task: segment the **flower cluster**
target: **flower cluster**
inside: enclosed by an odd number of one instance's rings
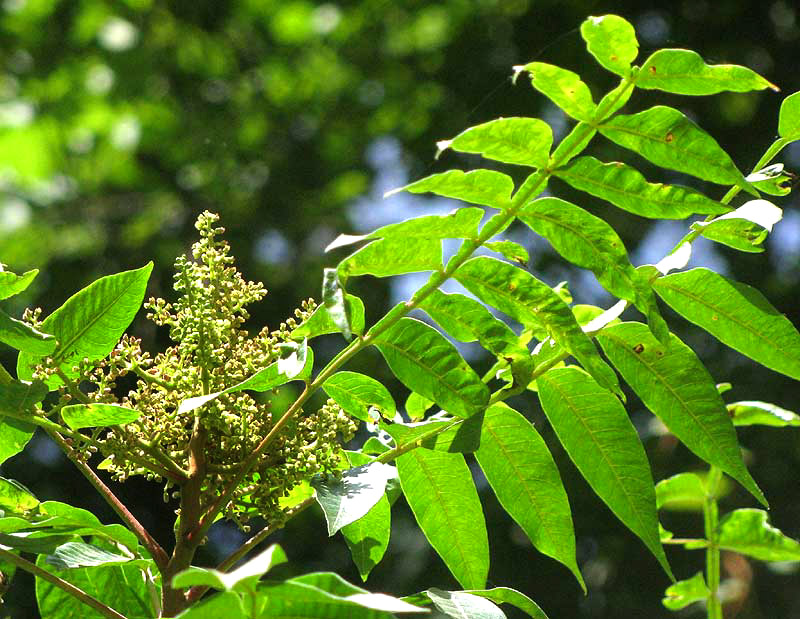
[[[202,505],[211,504],[278,421],[263,395],[240,392],[224,394],[191,411],[180,411],[180,403],[191,397],[219,392],[246,379],[277,360],[293,329],[313,312],[316,304],[310,299],[275,331],[264,329],[252,336],[243,328],[249,316],[246,306],[265,297],[266,291],[261,284],[245,281],[234,266],[227,243],[217,238],[223,230],[215,226],[218,216],[205,212],[196,221],[200,239],[193,247],[191,258],[181,257],[176,262],[175,289],[181,296],[173,305],[162,299],[150,299],[145,306],[155,324],[167,326],[174,344],[152,358],[141,350],[139,340],[125,336],[109,357],[100,363],[78,369],[98,388],[89,396],[96,401],[108,401],[117,379],[130,371],[137,375],[136,387],[118,402],[142,413],[137,421],[112,430],[99,440],[106,461],[102,465],[120,480],[139,473],[166,481],[165,494],[192,468],[191,438],[202,433]],[[339,459],[339,440],[348,440],[356,430],[355,424],[332,400],[315,412],[300,412],[269,445],[265,452],[239,485],[225,514],[243,525],[251,516],[260,515],[272,521],[283,517],[279,501],[299,483],[319,472],[333,471]]]

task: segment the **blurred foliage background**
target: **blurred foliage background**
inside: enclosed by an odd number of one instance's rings
[[[172,261],[194,241],[193,220],[204,208],[219,212],[244,276],[265,282],[271,294],[253,313],[253,325],[278,325],[303,298],[320,294],[321,272],[345,254],[324,255],[324,248],[338,233],[354,233],[402,218],[453,208],[447,201],[406,196],[382,200],[382,192],[438,170],[475,166],[478,160],[450,153],[434,161],[435,142],[496,116],[531,115],[546,119],[559,137],[569,128],[566,119],[524,80],[510,84],[511,66],[538,59],[578,71],[598,97],[615,83],[586,52],[577,27],[588,14],[619,13],[636,25],[643,58],[658,47],[687,47],[700,52],[710,62],[747,64],[781,87],[783,93],[729,94],[699,99],[640,92],[625,109],[638,112],[658,99],[689,113],[748,171],[775,136],[781,98],[799,89],[800,24],[795,4],[786,0],[581,1],[577,0],[370,0],[317,3],[300,0],[173,0],[4,0],[0,5],[0,260],[18,273],[33,267],[43,270],[30,290],[5,306],[17,316],[28,303],[52,311],[73,293],[98,277],[156,260],[149,293],[171,298]],[[659,602],[668,582],[652,557],[613,517],[579,477],[547,429],[533,396],[513,402],[537,423],[556,455],[572,504],[581,564],[590,592],[585,598],[564,567],[536,553],[481,484],[493,555],[490,584],[514,586],[535,598],[552,618],[669,617]],[[799,325],[800,221],[794,196],[777,202],[787,210],[763,254],[745,255],[698,242],[694,260],[757,286]],[[791,536],[800,538],[800,452],[797,431],[747,430],[740,433],[752,471],[772,503],[772,522]],[[393,539],[387,557],[366,586],[406,595],[428,586],[457,587],[423,539],[402,501],[394,507]],[[716,379],[734,383],[733,399],[763,399],[796,410],[798,385],[751,363],[670,314],[672,327],[703,357]],[[2,466],[2,474],[28,484],[41,498],[74,501],[112,522],[114,516],[44,437],[36,437],[27,451]],[[728,563],[747,583],[739,618],[800,617],[800,575],[729,559]],[[311,509],[276,536],[290,555],[293,570],[333,569],[355,582],[359,579],[341,539],[326,540],[320,516]],[[656,225],[571,193],[555,180],[552,189],[605,217],[621,233],[636,265],[658,259],[685,231],[685,222]],[[531,268],[551,284],[567,279],[578,302],[608,303],[591,276],[561,266],[547,245],[520,228],[508,234],[531,249]],[[701,463],[659,431],[633,397],[629,408],[647,446],[656,480]],[[174,505],[163,505],[160,488],[133,481],[117,490],[162,543],[169,544]],[[412,276],[387,282],[369,278],[350,284],[365,300],[372,320],[419,281]],[[36,617],[29,578],[19,574],[0,616]],[[235,528],[218,525],[201,560],[212,564],[244,538]],[[654,181],[664,176],[598,138],[591,149],[599,158],[629,160]],[[676,576],[685,578],[702,568],[702,555],[670,550]],[[165,336],[139,317],[132,328],[150,350],[163,345]],[[667,514],[670,525],[688,531],[701,525],[695,514]],[[365,353],[349,369],[383,372],[378,356]],[[332,356],[342,341],[328,336],[316,345],[319,360]],[[669,180],[692,184],[719,198],[723,189],[674,175]],[[752,499],[733,488],[727,507],[750,505]],[[789,170],[800,171],[800,149],[783,154]],[[488,363],[467,348],[463,352],[479,367]],[[0,362],[13,368],[14,355],[3,349]],[[407,392],[384,375],[402,402]]]

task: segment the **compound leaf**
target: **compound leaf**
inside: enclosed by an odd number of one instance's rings
[[[57,342],[54,336],[43,333],[26,323],[9,316],[0,309],[0,340],[15,349],[31,355],[44,356],[52,353],[56,346]]]
[[[475,153],[497,161],[540,168],[546,167],[553,139],[552,130],[543,120],[533,118],[514,117],[512,118],[501,118],[469,128],[451,140],[446,140],[438,143],[440,151],[450,148],[460,152]]]
[[[524,65],[524,69],[530,73],[533,87],[546,96],[569,116],[580,121],[592,121],[595,113],[596,108],[589,89],[576,73],[551,64],[539,62],[534,62]]]
[[[600,65],[612,72],[624,77],[630,73],[631,64],[638,54],[638,44],[633,26],[623,18],[615,15],[606,15],[602,16],[593,16],[586,19],[580,27],[582,38],[586,41],[588,50],[596,59]]]
[[[91,404],[78,404],[65,406],[61,411],[62,418],[67,425],[74,430],[89,427],[102,427],[126,424],[136,420],[141,415],[140,411],[118,405],[95,403]]]
[[[665,596],[662,602],[664,606],[670,610],[676,611],[684,608],[695,602],[705,601],[710,594],[705,582],[702,572],[698,572],[692,578],[673,583],[665,592]]]
[[[515,190],[513,180],[505,174],[493,170],[480,169],[467,172],[459,170],[452,170],[432,175],[410,184],[386,193],[387,197],[397,192],[408,191],[415,194],[429,192],[445,197],[459,200],[469,203],[482,205],[503,210],[510,206],[511,193]]]
[[[378,381],[368,376],[358,373],[347,371],[340,371],[326,380],[322,387],[329,397],[333,398],[345,412],[363,421],[370,421],[369,409],[373,407],[378,408],[383,416],[389,419],[393,418],[396,412],[396,405],[389,391]]]
[[[372,508],[361,518],[345,526],[341,530],[362,580],[366,581],[372,569],[379,563],[386,551],[390,537],[391,519],[391,505],[385,493]]]
[[[364,247],[358,250],[340,262],[337,269],[340,276],[344,278],[368,274],[380,277],[384,277],[407,273],[439,270],[442,265],[441,239],[431,238],[412,238],[406,239],[393,237],[373,241]]]
[[[721,548],[749,556],[764,561],[800,561],[800,542],[786,536],[779,530],[768,523],[768,516],[766,512],[759,509],[746,508],[735,510],[724,517],[720,523],[719,530],[719,544]]]
[[[38,274],[38,268],[28,271],[21,275],[17,275],[13,272],[1,270],[3,266],[0,266],[0,300],[6,299],[23,291],[29,286]]]
[[[781,105],[779,116],[778,133],[784,140],[793,141],[800,139],[800,92],[797,92],[784,99]]]
[[[294,340],[310,339],[322,335],[341,332],[341,325],[337,324],[327,307],[321,305],[315,309],[311,316],[290,333],[290,337]],[[365,325],[365,313],[363,301],[359,298],[353,295],[345,293],[344,297],[345,309],[351,332],[359,335],[363,333]]]
[[[800,416],[793,412],[769,403],[757,401],[739,401],[727,405],[727,409],[733,420],[734,426],[761,425],[777,427],[794,426],[800,426]]]

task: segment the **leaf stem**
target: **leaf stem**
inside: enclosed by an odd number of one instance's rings
[[[104,604],[81,589],[50,572],[21,557],[10,551],[0,548],[0,558],[11,563],[41,579],[50,583],[76,598],[84,604],[92,608],[105,617],[112,619],[126,619],[126,617],[110,607]]]
[[[718,522],[717,486],[722,476],[720,469],[712,466],[707,481],[706,497],[703,507],[705,536],[708,542],[706,550],[706,574],[709,593],[707,604],[708,619],[723,619],[722,605],[719,597],[720,575],[720,556]]]

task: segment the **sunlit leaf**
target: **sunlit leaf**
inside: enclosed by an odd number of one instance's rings
[[[533,619],[548,619],[546,614],[542,610],[535,602],[525,595],[518,591],[507,587],[496,587],[491,589],[475,590],[468,590],[464,592],[487,598],[499,604],[505,603],[510,604],[521,610]]]
[[[34,269],[28,271],[21,275],[17,275],[9,271],[0,270],[0,300],[6,299],[23,291],[29,286],[38,274],[38,269]]]
[[[513,181],[509,176],[493,170],[478,169],[466,173],[460,170],[451,170],[441,173],[432,175],[410,184],[387,193],[385,197],[401,191],[408,191],[412,193],[421,193],[430,192],[444,197],[456,199],[469,203],[478,204],[498,209],[506,209],[510,204],[510,197],[514,187]]]
[[[43,400],[49,391],[47,387],[41,380],[30,383],[15,381],[6,384],[0,383],[0,415],[6,414],[13,415],[30,414],[33,406]],[[23,450],[33,434],[36,426],[10,417],[0,418],[0,463]]]
[[[322,292],[323,306],[330,319],[342,334],[346,340],[350,339],[352,334],[351,317],[348,311],[348,304],[346,303],[344,290],[339,280],[336,269],[326,268],[324,270]]]
[[[735,426],[761,425],[777,427],[794,426],[800,426],[800,416],[793,412],[769,403],[757,401],[739,401],[727,405],[727,409],[732,417]]]
[[[472,453],[480,446],[482,424],[484,419],[483,413],[479,413],[464,420],[460,419],[452,420],[441,420],[435,415],[427,421],[407,424],[401,423],[395,423],[386,426],[386,430],[393,438],[397,447],[401,448],[417,442],[423,448],[460,453]]]
[[[43,356],[52,353],[55,349],[57,343],[55,337],[41,332],[28,324],[13,318],[0,309],[0,341],[15,349],[31,355]]]
[[[644,63],[636,78],[636,86],[645,89],[655,89],[685,95],[710,95],[725,91],[744,92],[768,88],[777,89],[774,85],[750,69],[742,66],[729,64],[713,65],[706,64],[700,55],[693,51],[685,49],[660,49],[653,53]]]
[[[540,62],[533,62],[522,67],[530,73],[533,87],[546,96],[569,116],[582,121],[591,121],[594,116],[596,107],[589,89],[576,73],[557,66]]]
[[[512,118],[501,118],[469,128],[451,140],[446,140],[438,143],[440,151],[450,148],[460,152],[475,153],[487,158],[503,162],[540,168],[546,167],[553,139],[552,130],[543,120],[533,118],[516,117]]]
[[[71,366],[76,360],[86,358],[92,360],[104,357],[113,349],[141,306],[149,276],[153,266],[152,262],[139,269],[100,278],[68,299],[64,304],[44,320],[40,328],[43,332],[52,334],[58,341],[58,346],[53,354],[54,359],[68,376],[74,375]],[[30,380],[32,376],[32,367],[39,362],[40,356],[21,353],[18,358],[17,373],[20,380]],[[49,386],[54,387],[59,381],[55,379]]]
[[[461,357],[453,345],[434,329],[415,319],[403,318],[392,327],[381,334],[374,342],[395,376],[410,389],[435,402],[444,410],[460,417],[468,417],[481,411],[488,401],[488,389],[479,377]]]
[[[618,399],[597,384],[589,375],[574,367],[551,369],[537,379],[538,391],[542,407],[565,450],[593,489],[623,523],[641,539],[671,577],[671,571],[659,539],[655,491],[647,458],[636,431]]]
[[[669,345],[664,345],[655,339],[645,325],[633,321],[605,328],[597,337],[607,356],[647,407],[658,416],[675,436],[697,455],[735,478],[761,502],[765,504],[765,498],[744,465],[733,424],[712,378],[694,352],[675,335],[670,334]]]
[[[191,567],[178,573],[173,577],[172,586],[176,588],[185,588],[193,586],[208,586],[219,590],[250,591],[254,589],[259,579],[274,567],[287,562],[287,557],[280,546],[273,544],[237,568],[229,572],[223,572],[209,568]]]
[[[391,526],[391,508],[388,498],[384,495],[378,501],[363,517],[345,526],[341,530],[362,580],[366,581],[371,571],[381,560],[388,546]]]
[[[117,405],[97,403],[90,404],[78,404],[65,406],[61,411],[62,418],[67,425],[74,430],[89,427],[102,427],[126,424],[136,420],[141,415],[140,411]]]
[[[380,382],[366,375],[347,371],[341,371],[328,378],[322,385],[323,390],[338,403],[345,412],[363,421],[370,421],[369,414],[369,409],[375,407],[379,409],[385,418],[392,419],[396,412],[396,405],[390,393]]]
[[[444,591],[436,588],[432,588],[426,591],[426,595],[431,599],[435,608],[446,616],[455,619],[505,619],[505,615],[493,602],[486,598],[461,591]]]
[[[422,449],[414,449],[398,457],[396,462],[403,492],[420,528],[458,582],[465,588],[481,589],[485,586],[489,565],[489,554],[486,527],[479,499],[468,467],[462,454]]]
[[[657,507],[660,509],[702,511],[708,494],[705,483],[696,473],[679,473],[656,484],[656,491]]]
[[[710,593],[706,585],[702,572],[697,572],[694,576],[689,579],[676,582],[667,588],[664,599],[662,601],[663,605],[670,610],[676,611],[684,608],[695,602],[705,601],[709,597]]]
[[[604,163],[590,156],[576,158],[566,167],[555,169],[554,174],[576,188],[606,200],[619,208],[640,216],[657,219],[683,219],[695,214],[720,214],[728,211],[729,207],[717,202],[690,188],[659,183],[649,183],[636,169],[621,162]]]
[[[310,339],[322,335],[341,332],[341,326],[337,324],[327,308],[322,305],[315,309],[311,316],[290,333],[290,337],[294,340]],[[349,294],[345,294],[345,307],[351,332],[359,335],[363,333],[365,325],[365,316],[364,305],[360,298]]]
[[[588,51],[595,57],[599,64],[608,70],[624,77],[630,72],[630,66],[638,54],[638,44],[633,26],[623,18],[615,15],[603,15],[605,16],[589,17],[580,26],[581,35],[586,42]]]
[[[800,333],[784,315],[777,311],[759,291],[749,286],[729,279],[705,268],[697,268],[688,271],[670,274],[655,281],[652,287],[662,299],[684,318],[700,326],[725,344],[767,367],[796,379],[800,379]]]
[[[749,556],[764,561],[800,561],[800,542],[786,536],[779,530],[768,523],[768,513],[759,509],[746,508],[735,510],[724,517],[719,526],[719,544],[721,548]]]
[[[790,141],[795,141],[800,139],[800,92],[797,92],[785,98],[780,107],[778,130],[779,135],[784,139]]]
[[[530,258],[527,249],[521,245],[512,241],[505,240],[503,241],[485,242],[482,247],[501,254],[507,259],[518,263],[525,267],[528,263]]]
[[[341,277],[358,276],[367,274],[382,277],[406,273],[439,270],[442,265],[441,239],[429,238],[388,238],[373,241],[344,259],[338,266],[338,271]]]
[[[486,256],[479,256],[466,261],[453,276],[471,292],[487,303],[509,315],[526,326],[543,328],[590,372],[601,385],[615,391],[619,390],[616,374],[600,357],[593,343],[581,329],[569,308],[551,288],[528,273],[509,264]]]
[[[539,551],[563,563],[586,589],[575,559],[575,540],[569,503],[556,466],[544,441],[528,420],[516,411],[504,405],[497,404],[487,410],[481,432],[480,448],[476,452],[476,458],[501,505],[518,524]]]
[[[16,514],[22,514],[37,507],[39,503],[38,499],[31,494],[29,490],[17,481],[0,477],[0,510],[7,513]]]
[[[664,106],[656,106],[636,114],[615,116],[601,124],[598,128],[603,135],[614,142],[637,153],[657,165],[695,176],[704,180],[726,185],[746,186],[746,181],[729,156],[714,139],[678,110]]]
[[[68,542],[58,547],[53,554],[46,556],[47,563],[59,569],[71,569],[109,565],[116,565],[131,562],[134,557],[117,554],[92,545],[80,542]]]

